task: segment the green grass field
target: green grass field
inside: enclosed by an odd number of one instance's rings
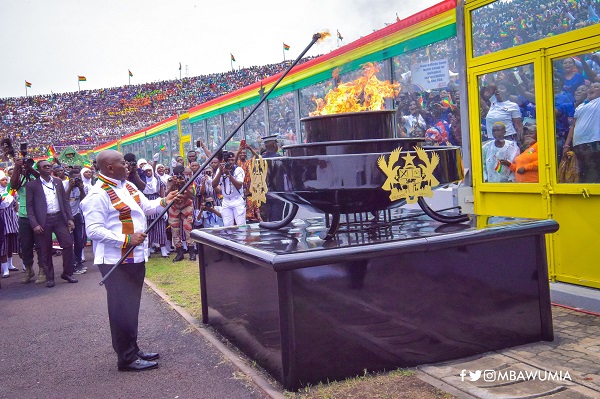
[[[188,255],[185,255],[186,259],[180,262],[172,263],[173,254],[170,259],[158,257],[151,257],[146,265],[146,277],[150,280],[169,296],[172,301],[183,308],[194,317],[199,320],[201,319],[201,301],[200,294],[198,262],[194,262],[187,260]]]

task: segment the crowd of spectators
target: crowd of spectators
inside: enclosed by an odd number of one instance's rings
[[[11,139],[16,143],[28,142],[30,154],[35,157],[45,155],[49,144],[53,144],[54,148],[59,152],[67,146],[72,146],[77,150],[91,149],[99,145],[144,128],[172,116],[179,110],[185,110],[223,95],[234,91],[281,72],[289,66],[290,60],[282,63],[246,68],[223,73],[217,73],[181,79],[94,90],[84,90],[76,92],[0,99],[0,114],[2,118],[0,125],[0,136]]]
[[[487,6],[481,7],[473,12],[473,26],[474,52],[475,56],[486,54],[542,39],[585,27],[599,22],[598,7],[600,0],[513,0],[509,1],[497,1]]]

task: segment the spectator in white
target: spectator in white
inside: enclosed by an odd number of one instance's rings
[[[224,158],[224,163],[220,165],[216,172],[215,176],[211,184],[215,190],[221,184],[223,199],[221,213],[223,220],[224,227],[234,226],[234,221],[237,226],[246,224],[246,212],[243,185],[245,175],[243,169],[235,165],[235,154],[227,152]]]
[[[163,184],[161,180],[154,175],[152,165],[147,164],[142,167],[145,173],[145,180],[146,186],[142,193],[150,200],[151,200],[165,196],[166,184]],[[147,255],[150,256],[150,250],[154,247],[160,247],[162,258],[168,258],[168,251],[166,247],[166,222],[164,218],[161,218],[148,233],[149,242]],[[156,217],[156,215],[147,216],[147,224],[150,225]],[[154,161],[155,164],[159,154],[155,154]]]
[[[485,119],[486,119],[487,139],[493,139],[492,128],[496,122],[501,122],[505,125],[506,131],[506,139],[521,143],[523,139],[523,127],[522,116],[518,105],[508,99],[509,95],[506,82],[498,82],[495,86],[491,84],[490,89],[494,94],[495,100],[493,96],[491,105]]]
[[[65,189],[66,196],[68,197],[74,224],[74,228],[71,233],[73,237],[74,247],[74,270],[73,274],[84,274],[87,270],[83,262],[83,250],[85,246],[85,228],[83,220],[83,216],[80,207],[80,202],[85,198],[86,192],[84,184],[78,171],[75,169],[69,172],[69,180],[63,180],[63,185]]]
[[[403,124],[403,128],[402,137],[421,137],[417,132],[426,130],[426,123],[424,119],[421,114],[421,105],[415,100],[409,101],[409,108],[408,106],[409,114],[407,115],[401,115],[400,118]]]
[[[87,194],[93,185],[93,178],[92,180],[93,174],[90,168],[84,167],[81,171],[80,175],[84,186],[84,190],[85,194]]]
[[[513,162],[516,156],[520,154],[519,146],[513,141],[505,139],[505,125],[501,122],[497,122],[493,124],[492,130],[495,140],[491,140],[484,143],[482,149],[484,180],[486,182],[515,182],[515,175],[507,166],[503,166],[500,161],[505,160]]]
[[[0,258],[2,269],[2,278],[9,277],[9,271],[17,271],[18,269],[12,265],[12,261],[13,253],[18,253],[20,249],[18,231],[18,217],[15,208],[16,202],[14,198],[8,190],[8,178],[3,171],[0,170],[0,221],[4,226],[4,239],[0,241]]]
[[[600,82],[595,82],[590,87],[588,93],[587,101],[577,107],[574,116],[574,122],[571,127],[563,149],[563,155],[564,157],[572,144],[578,162],[580,178],[580,182],[585,183],[600,183]]]

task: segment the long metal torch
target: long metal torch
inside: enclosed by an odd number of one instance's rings
[[[226,137],[222,143],[211,155],[191,178],[184,185],[178,192],[179,195],[184,193],[199,175],[210,163],[214,158],[218,152],[224,148],[228,141],[232,139],[233,137],[250,117],[260,106],[284,78],[318,40],[328,35],[329,34],[315,33],[310,43],[281,76],[264,96],[261,97],[259,101],[249,113],[235,129]],[[99,284],[103,286],[104,282],[117,267],[122,264],[129,254],[134,250],[135,246],[128,247],[128,249],[118,261],[101,280]],[[173,200],[165,207],[158,217],[156,217],[143,233],[147,234],[152,229],[162,216],[163,216],[173,204]]]

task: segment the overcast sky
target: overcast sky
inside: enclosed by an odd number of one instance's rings
[[[326,53],[337,47],[336,30],[340,32],[346,44],[396,21],[396,13],[403,18],[435,4],[441,0],[305,0],[292,2],[283,0],[216,0],[0,0],[0,26],[2,30],[0,45],[0,98],[25,95],[25,80],[33,84],[27,94],[32,95],[77,91],[77,75],[84,75],[88,80],[81,83],[81,90],[128,85],[128,69],[133,73],[132,84],[179,78],[179,65],[181,61],[183,77],[226,71],[231,68],[230,53],[235,56],[234,68],[275,63],[283,60],[283,42],[291,47],[285,54],[286,59],[294,59],[309,43],[314,33],[328,29],[333,37],[327,42],[313,46],[308,56]]]

